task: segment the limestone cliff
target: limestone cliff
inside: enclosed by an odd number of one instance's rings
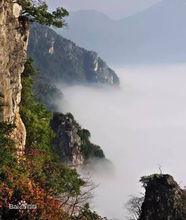
[[[119,79],[115,72],[99,57],[97,53],[92,51],[88,51],[83,48],[78,47],[75,43],[60,36],[54,31],[46,26],[42,26],[38,24],[32,25],[29,43],[29,52],[30,56],[34,59],[36,65],[40,71],[40,77],[45,78],[49,81],[56,83],[86,83],[98,83],[110,85],[119,85]]]
[[[185,220],[186,218],[186,194],[185,190],[182,190],[178,184],[175,181],[172,176],[168,175],[160,175],[156,174],[158,175],[147,176],[149,177],[143,177],[141,181],[142,181],[146,190],[145,197],[144,201],[142,205],[142,211],[139,220]]]
[[[16,127],[12,133],[12,137],[15,141],[19,153],[22,153],[25,143],[26,136],[26,132],[25,127],[21,119],[19,112],[19,105],[21,98],[21,88],[22,90],[21,81],[21,73],[23,72],[25,60],[26,60],[27,48],[29,31],[28,30],[28,21],[20,19],[21,7],[20,5],[11,0],[0,0],[0,76],[1,74],[0,81],[1,109],[0,120],[10,123],[14,123]]]

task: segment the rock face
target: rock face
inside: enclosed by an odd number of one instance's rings
[[[100,147],[91,143],[89,139],[90,138],[90,134],[88,130],[84,129],[81,128],[79,124],[75,121],[74,117],[69,113],[65,115],[61,113],[54,113],[53,119],[51,122],[51,127],[53,130],[55,134],[55,138],[53,142],[53,148],[55,152],[59,155],[61,160],[64,162],[70,163],[75,166],[83,165],[87,162],[89,158],[94,158],[101,159],[105,158],[104,154]]]
[[[110,68],[107,65],[98,55],[96,52],[88,51],[75,45],[72,41],[67,40],[59,35],[51,29],[45,26],[34,24],[31,29],[31,32],[29,44],[29,52],[30,56],[34,59],[36,65],[40,71],[40,76],[55,83],[57,82],[68,83],[100,83],[112,85],[116,85],[119,84],[119,80],[115,72]]]
[[[22,90],[21,81],[21,73],[23,72],[27,49],[29,31],[28,30],[28,22],[20,19],[21,6],[11,0],[0,0],[0,76],[1,74],[0,81],[1,107],[1,111],[0,120],[11,123],[15,123],[16,128],[12,134],[12,138],[14,139],[18,149],[19,153],[21,153],[25,144],[26,134],[25,127],[20,117],[19,112],[19,105],[21,98],[21,88]]]
[[[146,190],[145,197],[145,199],[142,205],[142,213],[139,219],[140,220],[185,220],[186,218],[186,192],[180,188],[180,187],[175,181],[172,176],[168,175],[154,175],[147,177],[143,177],[141,181],[142,181]]]

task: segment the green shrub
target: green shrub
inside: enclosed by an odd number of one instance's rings
[[[81,138],[82,142],[81,148],[81,152],[82,152],[86,159],[95,158],[105,158],[105,156],[103,151],[100,146],[96,145],[91,143],[90,140],[91,135],[89,131],[86,129],[81,129],[80,128],[79,133],[78,133]]]
[[[52,113],[46,110],[46,108],[41,104],[37,102],[33,94],[33,77],[37,74],[32,64],[32,60],[30,59],[26,62],[24,71],[22,75],[22,84],[23,88],[22,93],[22,98],[20,110],[21,116],[24,123],[26,127],[27,132],[26,147],[26,155],[29,162],[30,167],[31,177],[37,181],[42,182],[42,184],[46,189],[52,191],[56,193],[63,193],[67,191],[67,190],[73,192],[80,193],[80,188],[84,183],[80,178],[76,171],[69,168],[60,163],[52,150],[52,143],[54,136],[52,129],[50,127],[50,122],[52,118]],[[69,185],[70,187],[66,187]]]
[[[18,0],[18,2],[21,6],[22,5],[23,10],[22,12],[22,16],[28,18],[31,22],[35,21],[36,22],[50,26],[52,25],[57,27],[61,27],[65,24],[64,17],[69,15],[68,11],[62,7],[56,9],[56,11],[50,12],[48,11],[48,7],[46,3],[43,1],[37,0],[39,1],[27,0]]]

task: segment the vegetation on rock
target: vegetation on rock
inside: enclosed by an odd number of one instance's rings
[[[86,162],[87,161],[92,158],[96,158],[101,159],[105,158],[105,156],[101,147],[91,143],[90,140],[90,133],[87,129],[82,129],[80,125],[76,121],[71,113],[64,114],[60,113],[53,113],[53,118],[51,122],[51,127],[55,133],[55,137],[53,141],[53,147],[55,151],[59,156],[63,162],[72,162],[73,164]],[[84,160],[82,161],[74,161],[74,156],[78,156],[79,154],[80,158],[79,160]]]
[[[81,138],[82,143],[81,146],[81,152],[82,152],[84,156],[87,160],[93,158],[105,158],[104,152],[103,151],[100,146],[94,144],[90,142],[90,139],[91,135],[89,131],[90,130],[84,129],[79,128],[81,129],[78,132],[78,133]]]
[[[48,6],[44,1],[36,0],[38,1],[30,0],[18,0],[18,3],[22,6],[23,10],[22,12],[22,16],[28,18],[31,22],[35,21],[36,22],[50,26],[52,25],[57,27],[61,27],[65,24],[64,17],[69,15],[68,11],[62,7],[56,9],[56,11],[50,12],[48,10]]]
[[[71,219],[86,219],[85,214],[88,216],[97,215],[84,206],[86,203],[86,198],[81,202],[84,195],[81,194],[81,188],[86,186],[86,182],[80,178],[76,171],[62,164],[52,150],[51,144],[54,137],[53,133],[50,127],[50,122],[52,114],[49,112],[40,104],[35,99],[32,90],[33,81],[32,78],[35,72],[29,59],[26,64],[22,79],[23,91],[22,91],[21,114],[27,130],[27,137],[26,148],[24,158],[18,160],[15,146],[13,140],[10,139],[13,126],[5,123],[0,123],[0,151],[1,155],[0,163],[1,167],[0,174],[0,216],[4,219],[11,219],[15,218],[22,219],[62,219],[66,220]],[[36,209],[8,209],[12,205],[17,205],[21,202],[28,204],[32,204],[36,206]]]
[[[1,156],[0,161],[0,219],[25,219],[29,220],[36,219],[60,219],[67,220],[101,219],[96,213],[92,212],[87,204],[90,190],[85,191],[82,187],[87,187],[87,184],[75,170],[61,163],[51,148],[54,134],[50,126],[50,121],[52,117],[52,113],[47,110],[44,106],[37,102],[33,94],[33,78],[36,72],[33,67],[30,59],[25,63],[25,69],[22,75],[22,99],[20,107],[20,113],[27,131],[27,137],[24,155],[18,155],[18,150],[14,141],[13,129],[15,128],[13,120],[10,124],[4,122],[0,122],[0,152]],[[63,17],[69,14],[65,9],[61,8],[51,13],[47,11],[47,6],[44,2],[38,1],[38,4],[31,0],[18,0],[17,2],[22,5],[23,9],[21,18],[27,18],[31,21],[36,21],[43,24],[61,27],[64,23]],[[3,102],[0,107],[5,107]],[[1,94],[0,97],[1,102]]]
[[[71,41],[66,39],[59,35],[53,30],[47,26],[34,23],[31,27],[31,31],[30,35],[28,51],[30,56],[34,59],[34,63],[40,72],[40,77],[48,79],[47,80],[50,84],[55,83],[63,85],[64,83],[68,84],[81,83],[91,83],[104,84],[114,86],[119,86],[119,79],[115,72],[102,60],[96,52],[89,51],[76,45]]]
[[[141,181],[146,191],[143,204],[142,203],[141,213],[139,219],[140,220],[147,220],[145,219],[154,220],[163,220],[167,219],[174,220],[185,220],[186,218],[186,193],[175,181],[172,176],[168,175],[160,174],[156,174],[154,175],[146,176],[141,178]]]
[[[34,81],[34,94],[36,97],[39,103],[42,103],[47,109],[48,110],[53,112],[58,111],[58,101],[61,100],[62,102],[63,98],[63,93],[53,84],[49,82],[44,78],[40,78],[39,75]]]

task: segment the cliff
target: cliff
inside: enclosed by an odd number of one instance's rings
[[[6,122],[10,123],[14,123],[16,127],[12,133],[12,137],[14,140],[18,149],[19,153],[22,153],[25,143],[26,136],[26,132],[25,127],[21,119],[19,112],[19,106],[21,98],[21,88],[22,90],[21,81],[21,73],[23,72],[25,60],[26,60],[27,48],[29,31],[28,30],[28,24],[26,20],[23,21],[19,18],[21,10],[21,6],[16,3],[10,0],[0,0],[0,76],[1,74],[0,81],[1,109],[0,120]]]
[[[50,124],[52,113],[47,111],[40,103],[36,102],[32,89],[32,74],[36,71],[29,65],[31,60],[27,60],[27,50],[29,31],[29,27],[28,18],[33,8],[36,9],[33,16],[38,14],[38,10],[42,9],[47,10],[47,7],[43,4],[36,7],[32,1],[28,3],[28,8],[25,9],[24,3],[27,2],[23,0],[19,1],[23,6],[27,13],[25,17],[20,5],[11,0],[0,0],[0,72],[1,74],[0,81],[0,153],[1,157],[0,162],[0,219],[61,219],[68,220],[77,218],[80,219],[89,219],[85,216],[93,216],[94,219],[103,219],[94,212],[92,212],[87,204],[76,202],[84,196],[81,192],[81,188],[86,184],[75,170],[63,165],[54,154],[51,148],[51,143],[53,139],[53,133]],[[56,93],[55,88],[51,87],[51,93]],[[44,13],[43,17],[48,18],[49,13]],[[34,208],[30,208],[30,204],[34,206]]]
[[[38,24],[33,24],[31,30],[31,34],[29,44],[29,54],[34,60],[36,65],[40,71],[40,78],[49,80],[54,83],[58,82],[67,83],[100,83],[112,85],[119,85],[119,80],[116,74],[112,69],[108,67],[106,63],[100,58],[96,52],[88,51],[75,45],[73,42],[62,37],[55,32],[51,29],[45,26],[42,26]]]
[[[53,141],[53,148],[56,153],[60,156],[61,161],[69,163],[70,162],[73,166],[85,165],[89,159],[94,158],[100,159],[104,159],[105,158],[104,154],[102,150],[99,146],[92,144],[89,139],[90,137],[90,133],[87,129],[82,129],[80,125],[76,122],[72,114],[69,113],[65,115],[61,113],[54,113],[53,118],[51,122],[51,127],[55,133],[55,137]]]
[[[180,187],[175,181],[172,176],[168,175],[151,175],[153,176],[143,177],[141,180],[146,190],[145,197],[144,201],[142,205],[142,212],[140,217],[139,220],[185,220],[186,218],[186,191],[181,189]]]

